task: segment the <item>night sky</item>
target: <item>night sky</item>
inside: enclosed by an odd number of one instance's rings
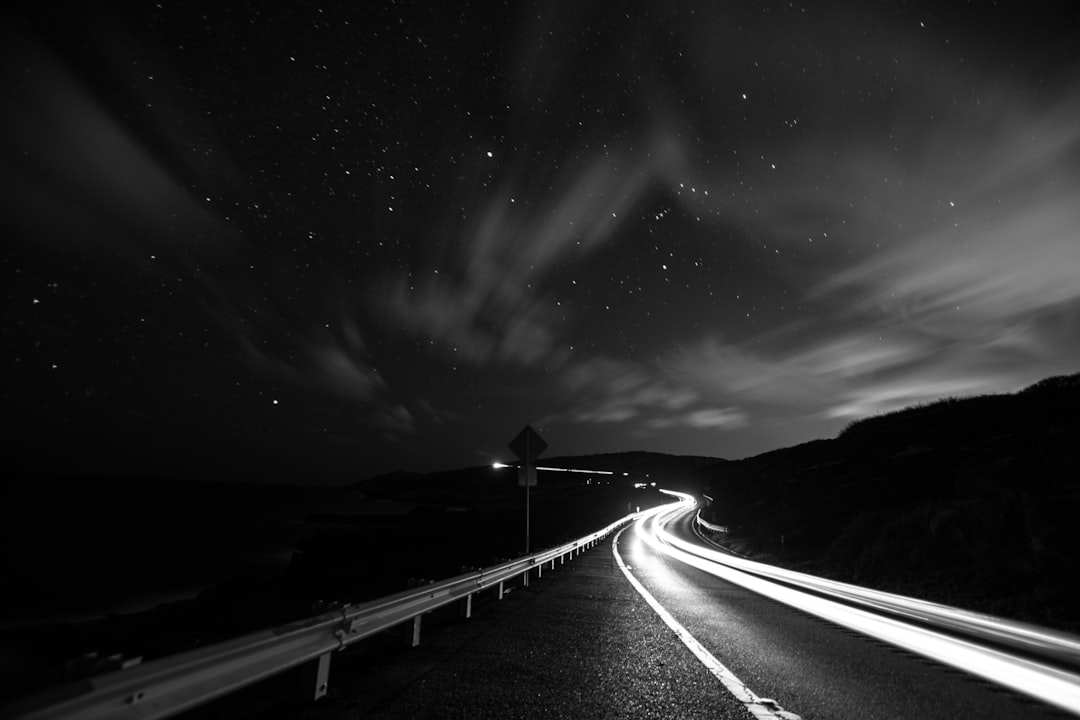
[[[836,433],[855,418],[948,396],[1014,391],[1043,377],[1080,371],[1080,12],[1070,3],[433,3],[206,3],[147,2],[7,15],[2,34],[2,336],[9,461],[21,470],[335,482],[397,469],[431,471],[511,459],[505,444],[528,422],[542,433],[553,456],[639,450],[738,458]]]

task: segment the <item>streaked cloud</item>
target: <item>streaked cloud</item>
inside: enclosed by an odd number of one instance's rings
[[[597,356],[567,367],[559,378],[565,395],[573,398],[570,410],[558,418],[546,418],[544,423],[556,420],[587,424],[626,423],[628,432],[640,437],[648,436],[651,432],[676,428],[707,428],[727,430],[744,427],[748,421],[748,415],[742,408],[703,406],[698,390],[676,381],[662,368]]]
[[[345,348],[323,343],[313,344],[306,347],[300,359],[290,360],[278,353],[261,348],[259,342],[243,336],[240,340],[241,353],[248,367],[267,380],[320,392],[330,396],[362,401],[372,400],[379,392],[386,390],[386,383],[377,372]]]
[[[392,404],[384,407],[377,407],[368,414],[366,420],[371,424],[386,431],[392,437],[404,434],[416,434],[415,420],[412,414],[404,405]]]
[[[315,378],[315,382],[329,392],[338,395],[363,400],[371,398],[377,390],[385,387],[385,383],[375,371],[339,347],[325,345],[309,348],[312,373],[309,374]]]
[[[663,136],[641,141],[655,152],[630,151],[586,152],[586,159],[554,172],[546,191],[530,190],[532,167],[507,171],[508,179],[481,191],[476,219],[462,224],[449,219],[443,228],[431,232],[444,247],[445,265],[419,278],[403,273],[388,278],[378,304],[411,335],[435,342],[443,352],[456,354],[476,365],[496,364],[526,367],[563,360],[556,346],[558,319],[571,310],[557,310],[542,289],[559,263],[582,263],[591,252],[611,240],[660,177],[670,174],[673,147]],[[445,240],[446,227],[460,227],[459,236]]]
[[[819,401],[828,394],[827,380],[804,363],[793,357],[772,358],[749,352],[736,345],[722,343],[711,337],[705,337],[698,343],[676,349],[659,361],[662,368],[706,398],[716,400],[736,400],[793,405],[807,405]]]
[[[685,414],[653,418],[643,423],[646,428],[659,430],[678,427],[732,429],[745,427],[748,423],[748,416],[746,412],[737,408],[703,408]]]
[[[888,382],[869,384],[846,391],[837,404],[826,409],[823,416],[830,418],[854,419],[892,411],[912,405],[931,401],[946,397],[1000,392],[1000,385],[991,378],[956,378],[939,380],[923,377]]]
[[[795,257],[798,270],[784,275],[806,310],[801,316],[737,341],[722,341],[722,328],[685,341],[659,360],[659,365],[706,400],[751,406],[755,421],[787,419],[812,426],[812,418],[854,418],[947,396],[1011,391],[1047,375],[1076,372],[1080,338],[1073,332],[1080,303],[1080,202],[1080,104],[1075,83],[1035,93],[1011,80],[974,69],[931,71],[939,65],[932,52],[894,68],[898,80],[892,90],[909,110],[868,117],[858,132],[842,121],[770,143],[771,156],[740,164],[738,184],[756,188],[741,204],[721,194],[693,196],[694,205],[711,205],[712,217],[746,224],[777,249],[778,257]],[[957,87],[971,88],[980,99],[958,110],[951,101]],[[722,170],[702,168],[699,175],[715,187],[726,180]],[[866,47],[867,56],[889,64],[889,48]],[[821,108],[808,116],[820,122],[830,114]]]
[[[596,356],[568,367],[560,376],[560,383],[567,396],[574,398],[574,405],[568,416],[576,422],[622,422],[638,416],[645,412],[658,410],[671,411],[684,409],[698,399],[697,394],[689,388],[670,381],[654,370],[640,364],[617,360],[603,356]]]

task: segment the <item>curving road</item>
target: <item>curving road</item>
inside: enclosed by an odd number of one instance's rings
[[[785,593],[808,597],[811,611],[801,610],[718,576],[723,574],[741,581],[739,571],[718,567],[707,548],[696,555],[692,546],[702,546],[693,529],[695,511],[690,496],[682,496],[682,502],[646,513],[620,535],[614,546],[616,558],[662,616],[668,614],[673,627],[712,671],[759,718],[1059,718],[1080,713],[1080,675],[1062,664],[1014,658],[1010,651],[983,648],[968,640],[957,640],[934,631],[874,615],[864,622],[881,624],[883,636],[894,637],[919,651],[908,650],[815,616],[814,603],[837,606],[820,610],[861,616],[869,614],[768,582],[757,589],[785,598]],[[919,654],[923,645],[963,666],[1005,666],[1015,690]],[[1065,654],[1072,649],[1065,640]]]

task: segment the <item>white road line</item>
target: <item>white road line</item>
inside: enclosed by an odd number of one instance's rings
[[[623,573],[634,588],[708,670],[721,681],[727,690],[739,701],[759,720],[801,720],[797,714],[784,710],[773,700],[759,697],[713,655],[680,623],[655,598],[631,572],[620,556],[618,550],[618,543],[622,533],[628,528],[622,528],[612,542],[612,551],[615,559]]]

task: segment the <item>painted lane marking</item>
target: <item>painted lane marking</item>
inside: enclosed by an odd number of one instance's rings
[[[801,720],[799,715],[782,709],[773,699],[762,698],[756,694],[714,656],[680,623],[655,598],[632,573],[619,554],[618,544],[622,534],[627,528],[623,528],[616,536],[612,544],[613,555],[622,572],[635,589],[684,644],[698,659],[751,714],[759,720]]]

